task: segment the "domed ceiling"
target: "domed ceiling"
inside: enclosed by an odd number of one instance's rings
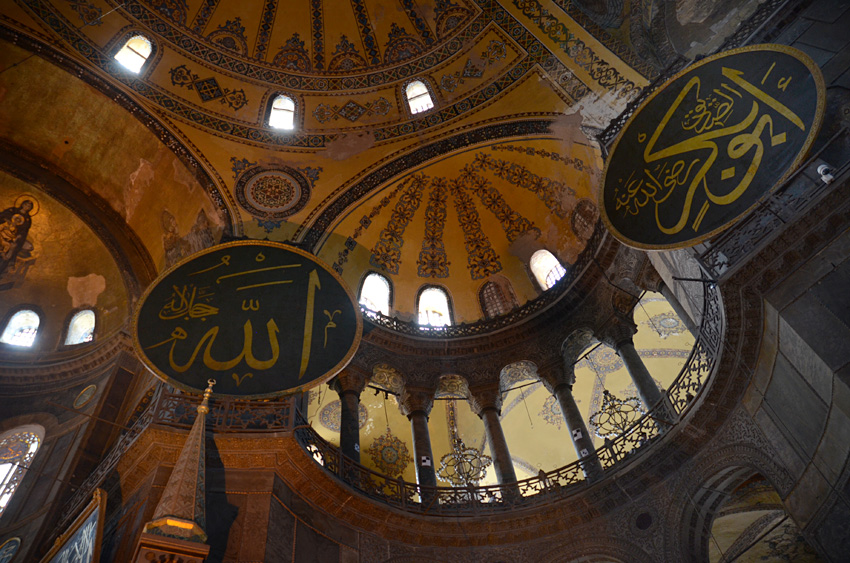
[[[602,160],[588,133],[620,112],[656,71],[635,53],[617,21],[604,30],[576,3],[533,0],[297,0],[127,0],[118,6],[105,0],[25,0],[1,5],[3,37],[19,44],[57,44],[73,57],[53,61],[102,91],[105,83],[123,93],[109,96],[129,110],[108,125],[121,130],[140,120],[176,136],[169,146],[210,181],[203,188],[212,204],[180,206],[169,189],[150,192],[169,201],[168,210],[178,220],[176,229],[164,218],[141,234],[160,268],[167,231],[188,232],[200,210],[234,236],[290,242],[315,253],[342,274],[355,292],[367,271],[383,272],[394,283],[394,313],[413,318],[416,291],[426,282],[445,286],[452,296],[456,323],[482,319],[477,293],[485,281],[496,278],[509,283],[518,306],[540,293],[526,268],[532,252],[546,247],[568,267],[583,250],[596,218],[595,192]],[[154,52],[137,76],[113,59],[118,49],[136,32],[150,37]],[[271,101],[281,92],[293,98],[296,108],[294,130],[273,129],[266,123]],[[435,108],[412,115],[404,97],[404,86],[414,77],[426,83]],[[98,161],[98,176],[124,182],[128,172],[105,159]],[[37,83],[28,86],[12,73],[3,77],[18,92],[30,91],[40,100]],[[26,51],[9,46],[7,65],[28,61]]]
[[[424,63],[431,67],[457,48],[440,51],[445,43],[460,31],[477,10],[463,0],[453,2],[448,0],[388,2],[381,0],[332,1],[306,0],[279,2],[257,0],[253,1],[185,2],[178,0],[143,0],[145,6],[158,12],[180,28],[181,32],[202,35],[205,44],[221,47],[243,57],[266,62],[278,68],[296,74],[335,75],[371,71],[393,66],[427,54],[434,58]]]

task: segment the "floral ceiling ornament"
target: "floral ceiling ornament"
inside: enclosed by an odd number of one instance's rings
[[[555,397],[550,395],[546,399],[542,408],[539,414],[547,423],[554,426],[559,429],[563,426],[564,420],[560,406]]]
[[[323,407],[319,414],[319,420],[324,427],[335,432],[339,432],[341,425],[341,402],[338,400],[334,400]],[[368,420],[368,409],[360,402],[358,410],[358,426],[361,430],[365,426]]]
[[[202,101],[206,102],[217,100],[222,104],[227,105],[234,110],[239,110],[249,102],[243,89],[222,88],[214,77],[202,79],[196,74],[190,71],[186,65],[180,65],[169,70],[172,85],[186,88],[190,90],[195,90]]]
[[[640,418],[644,412],[639,398],[633,396],[621,399],[606,389],[604,393],[603,403],[601,409],[590,416],[589,421],[594,428],[595,434],[601,438],[614,438],[622,434]]]
[[[393,435],[389,427],[388,427],[385,433],[379,436],[374,440],[366,451],[379,471],[387,476],[394,477],[400,476],[405,470],[412,459],[406,444],[397,437]]]
[[[644,325],[650,327],[653,331],[657,332],[662,339],[665,339],[669,336],[675,336],[683,333],[685,329],[684,325],[673,311],[668,311],[653,316],[646,321],[641,322]]]

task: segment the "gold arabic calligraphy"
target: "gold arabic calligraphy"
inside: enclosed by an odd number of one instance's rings
[[[704,191],[705,200],[690,224],[696,233],[712,203],[722,207],[739,199],[751,184],[762,163],[765,151],[762,133],[767,132],[770,146],[774,147],[787,142],[786,132],[780,129],[789,125],[806,132],[806,127],[800,117],[778,100],[746,79],[742,71],[722,67],[724,82],[704,95],[701,77],[695,76],[689,80],[673,102],[647,142],[643,153],[644,169],[632,171],[618,190],[614,209],[635,216],[647,205],[654,207],[655,223],[659,231],[667,235],[674,235],[682,231],[691,220],[694,203],[701,187]],[[660,137],[686,100],[692,96],[696,97],[695,105],[681,117],[681,129],[692,133],[691,137],[663,148],[658,147]],[[728,183],[722,184],[722,196],[707,179],[707,175],[715,164],[722,149],[719,145],[725,138],[725,152],[733,162],[751,153],[751,161],[719,170],[721,182],[737,179],[737,184],[729,189]],[[668,200],[682,206],[678,214],[662,207]],[[787,121],[777,125],[765,108],[770,108]],[[791,78],[785,77],[777,81],[777,88],[784,91]],[[729,123],[734,113],[743,117],[736,122]],[[763,85],[772,69],[772,65],[762,79]],[[647,139],[642,132],[638,138],[641,143]],[[748,107],[746,93],[753,99]],[[743,111],[735,112],[741,106]]]
[[[237,388],[248,378],[254,379],[255,373],[273,368],[281,357],[280,329],[276,321],[286,311],[268,311],[270,317],[265,326],[270,348],[261,347],[270,351],[268,358],[258,358],[254,352],[255,329],[251,319],[246,320],[242,326],[243,338],[241,350],[227,339],[227,346],[215,347],[221,331],[221,324],[209,327],[194,344],[189,343],[191,330],[177,325],[167,338],[144,349],[149,350],[169,345],[167,360],[170,369],[179,374],[187,372],[199,361],[210,371],[230,371]],[[190,273],[189,277],[216,270],[211,285],[221,288],[220,293],[226,295],[228,290],[247,291],[293,283],[294,279],[275,276],[302,267],[301,263],[267,266],[231,272],[231,255],[224,255],[216,265]],[[215,294],[208,288],[186,284],[172,286],[172,294],[158,312],[158,319],[187,321],[202,320],[219,313],[219,308],[209,304]],[[312,346],[316,294],[321,288],[318,272],[313,268],[307,276],[306,307],[298,379],[304,376],[309,366]],[[255,312],[262,314],[264,309],[258,295],[241,300],[240,310],[250,315]],[[324,327],[324,348],[328,343],[328,330],[336,327],[335,318],[343,312],[337,308],[331,312],[323,310],[328,319]],[[253,258],[257,263],[266,261],[265,255],[261,251]],[[222,349],[231,349],[231,357],[221,358]],[[241,366],[245,366],[245,372],[234,373]]]

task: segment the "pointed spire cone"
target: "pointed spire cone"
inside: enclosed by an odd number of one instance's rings
[[[209,411],[208,403],[215,380],[210,379],[201,403],[197,409],[198,414],[179,456],[151,521],[145,525],[144,532],[201,543],[205,543],[207,538],[205,530],[205,416]]]

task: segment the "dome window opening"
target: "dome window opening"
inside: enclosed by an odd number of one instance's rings
[[[279,95],[274,99],[269,117],[269,126],[279,129],[292,130],[295,126],[295,102],[291,97],[284,95]]]
[[[405,89],[408,105],[412,114],[417,114],[431,109],[435,106],[430,93],[424,82],[417,80],[408,84]]]
[[[381,313],[385,316],[389,316],[390,296],[391,288],[388,280],[382,275],[375,273],[370,273],[365,279],[361,288],[359,300],[360,305],[368,310]]]
[[[31,463],[40,446],[43,429],[33,426],[19,427],[4,436],[0,440],[0,491],[0,516],[4,512]]]
[[[33,347],[40,323],[40,317],[35,311],[29,310],[20,310],[13,315],[6,326],[0,338],[0,342],[21,347]]]
[[[428,287],[422,291],[419,297],[418,314],[418,324],[421,326],[441,327],[451,325],[451,318],[448,297],[446,293],[443,289],[435,287]]]
[[[152,45],[149,39],[141,35],[133,35],[113,57],[126,68],[135,74],[139,73],[152,52]]]
[[[554,286],[566,273],[565,269],[552,253],[544,249],[534,252],[531,258],[530,267],[537,281],[541,287],[547,290]]]
[[[506,314],[511,311],[512,307],[502,288],[497,284],[491,281],[487,281],[482,287],[479,293],[479,300],[486,318],[492,318]]]
[[[90,342],[93,340],[96,321],[95,312],[90,309],[84,309],[76,313],[72,318],[69,324],[65,341],[65,345],[76,345]]]

